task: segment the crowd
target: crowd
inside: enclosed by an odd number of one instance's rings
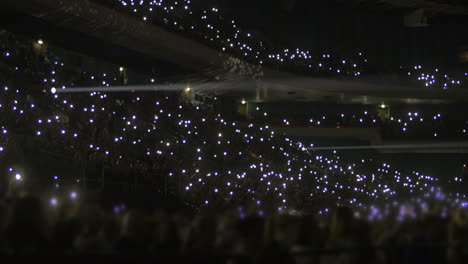
[[[323,217],[291,211],[280,213],[261,215],[257,207],[226,208],[222,210],[206,210],[195,213],[188,210],[177,211],[165,209],[146,210],[141,208],[131,208],[120,211],[112,211],[95,204],[88,204],[84,201],[72,200],[53,207],[32,194],[1,201],[0,254],[6,256],[34,256],[38,255],[71,256],[93,255],[106,256],[149,256],[155,258],[168,257],[175,263],[192,260],[222,263],[427,263],[466,263],[468,240],[467,232],[468,224],[467,212],[457,209],[453,210],[448,217],[440,217],[435,208],[419,218],[406,218],[399,222],[391,218],[375,221],[369,221],[354,216],[353,210],[348,207],[335,207],[331,215]]]
[[[77,254],[161,254],[179,252],[190,255],[208,255],[216,253],[258,255],[258,262],[273,256],[279,261],[319,261],[308,257],[291,258],[288,253],[305,249],[337,249],[342,247],[371,246],[380,241],[404,247],[401,257],[420,257],[420,251],[408,251],[406,246],[435,245],[441,241],[454,242],[465,239],[461,232],[447,231],[447,236],[463,236],[439,241],[438,236],[445,234],[447,224],[437,225],[437,238],[424,236],[435,222],[425,216],[432,214],[435,219],[447,219],[453,208],[463,211],[468,206],[466,194],[455,192],[442,180],[414,170],[396,169],[377,155],[345,157],[336,151],[320,154],[307,150],[310,146],[276,133],[268,124],[259,125],[240,120],[228,120],[217,112],[187,103],[188,90],[174,91],[111,93],[97,90],[92,92],[68,93],[73,87],[100,86],[106,87],[122,83],[122,69],[114,65],[102,66],[107,72],[88,71],[85,64],[78,67],[70,60],[65,61],[58,54],[68,52],[27,39],[2,31],[1,51],[0,148],[1,169],[7,176],[8,191],[4,198],[1,211],[5,215],[2,251],[6,254],[33,254],[47,252]],[[71,202],[41,193],[39,197],[21,196],[21,188],[36,176],[21,171],[30,161],[24,159],[24,150],[43,150],[71,157],[80,167],[91,161],[106,164],[121,172],[137,171],[144,182],[158,189],[163,182],[176,187],[177,196],[199,212],[194,218],[177,213],[133,211],[112,213],[84,203],[75,206],[77,194],[70,193]],[[364,261],[376,257],[361,248],[359,255],[349,252],[319,258],[321,262]],[[369,239],[362,234],[373,234],[367,221],[383,223],[391,219],[396,221],[382,227],[382,239]],[[463,229],[466,221],[453,216],[451,228]],[[212,209],[227,208],[224,216],[213,214]],[[305,212],[317,217],[318,225],[311,216],[285,216]],[[54,183],[52,191],[59,192],[67,187]],[[460,257],[460,248],[456,247],[450,257]],[[53,182],[68,175],[49,175]],[[154,77],[145,77],[144,83],[154,83]],[[247,210],[237,209],[238,204],[247,204]],[[41,201],[48,201],[47,211],[41,205]],[[394,254],[383,251],[384,259]],[[445,253],[434,252],[440,258],[445,258]],[[326,219],[335,214],[329,226]],[[90,60],[82,55],[78,61]]]
[[[120,82],[118,66],[113,73],[97,74],[71,71],[57,58],[46,58],[42,64],[30,65],[38,60],[23,57],[28,45],[22,52],[20,42],[4,41],[15,46],[13,50],[3,51],[5,61],[11,68],[4,86],[0,110],[2,114],[2,124],[1,153],[12,161],[23,145],[30,145],[37,149],[45,149],[73,157],[77,162],[98,161],[122,171],[137,170],[148,179],[158,178],[178,187],[179,195],[196,206],[216,207],[220,205],[251,201],[261,204],[266,202],[281,211],[283,207],[307,207],[321,212],[337,203],[370,212],[369,205],[397,197],[420,198],[443,200],[452,206],[458,206],[465,202],[465,194],[444,192],[438,179],[419,172],[393,169],[389,163],[374,155],[343,160],[340,154],[335,151],[327,154],[308,151],[310,146],[275,133],[268,124],[260,125],[239,121],[229,121],[216,112],[185,104],[179,92],[133,93],[108,93],[96,91],[88,93],[59,93],[73,86],[84,86],[109,85]],[[10,177],[20,182],[27,180],[14,166],[7,166]],[[32,72],[39,77],[35,85]],[[423,203],[417,201],[417,208],[421,207]],[[399,207],[401,203],[386,206]],[[31,83],[21,83],[30,79]]]
[[[273,126],[298,127],[323,127],[352,128],[360,127],[367,128],[371,127],[376,128],[381,128],[383,139],[398,139],[407,140],[414,139],[418,140],[429,139],[443,139],[447,140],[462,139],[468,137],[468,122],[465,115],[459,112],[459,108],[453,107],[448,109],[444,106],[415,105],[407,112],[397,108],[389,110],[387,105],[346,105],[321,107],[320,104],[314,104],[310,103],[304,110],[297,111],[297,103],[294,109],[285,106],[272,108],[266,106],[251,104],[253,110],[249,112],[251,119],[258,123],[267,123]]]
[[[269,45],[269,41],[260,38],[241,27],[236,19],[224,16],[222,11],[215,6],[205,7],[193,4],[191,0],[94,0],[123,12],[149,23],[155,23],[197,39],[223,52],[254,64],[268,66],[275,69],[294,72],[311,76],[330,77],[345,77],[356,79],[370,71],[366,65],[367,59],[364,51],[357,51],[352,54],[331,54],[327,52],[317,53],[305,49],[276,47]],[[403,65],[393,71],[403,80],[419,83],[421,86],[438,88],[443,91],[452,88],[458,89],[462,88],[468,77],[468,72],[451,73],[435,67],[416,65]]]

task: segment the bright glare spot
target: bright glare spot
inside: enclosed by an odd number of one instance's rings
[[[53,197],[50,199],[50,205],[55,207],[56,205],[57,207],[58,202],[57,198]]]
[[[71,191],[73,192],[70,192],[70,199],[75,200],[77,197],[77,193],[75,191]]]

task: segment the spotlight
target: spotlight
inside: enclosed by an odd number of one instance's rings
[[[37,42],[39,45],[43,45],[44,43],[44,41],[42,39],[38,39]]]
[[[55,94],[57,90],[55,89],[57,88],[51,88],[51,93],[54,94]]]
[[[189,88],[188,86],[185,90],[186,92],[190,92],[191,90],[190,86]]]
[[[245,105],[247,103],[245,99],[242,99],[241,104]]]

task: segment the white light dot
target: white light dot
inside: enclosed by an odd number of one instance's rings
[[[50,205],[55,207],[56,205],[57,207],[58,202],[57,198],[54,197],[50,199]]]
[[[75,191],[71,191],[73,192],[70,192],[70,199],[75,200],[77,197],[77,193]]]

